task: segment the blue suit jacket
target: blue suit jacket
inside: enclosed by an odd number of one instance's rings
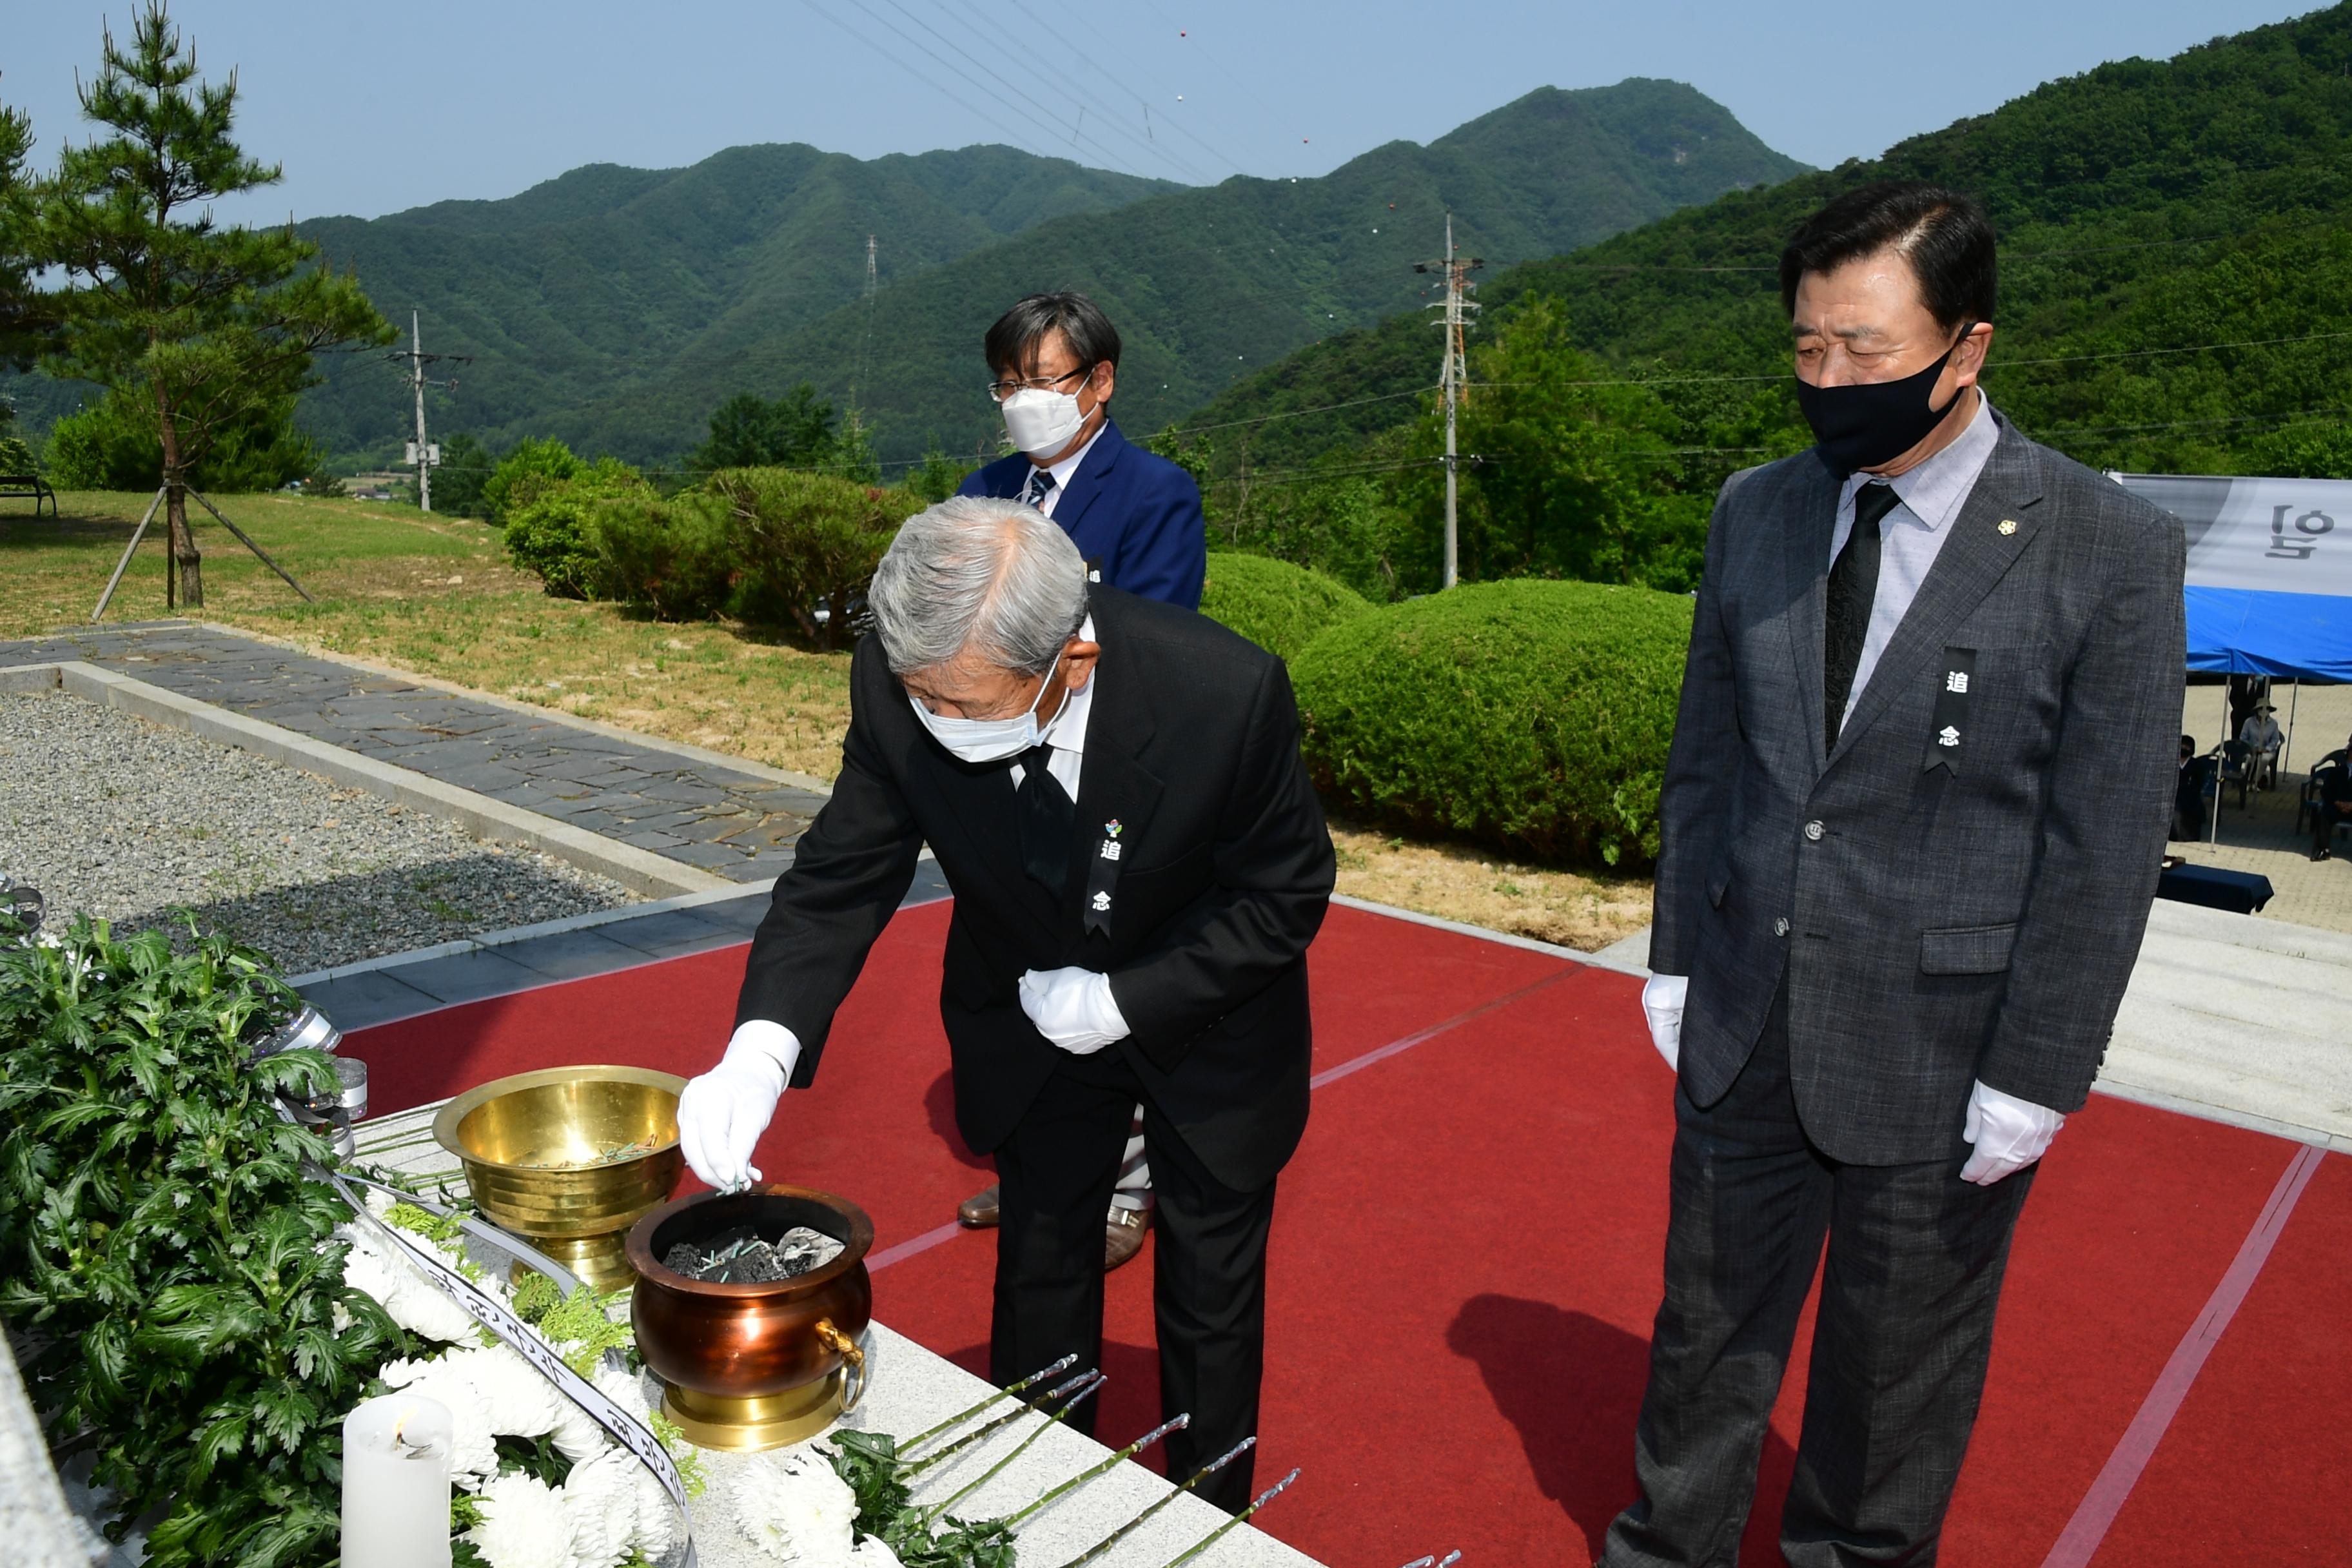
[[[1126,441],[1115,423],[1108,420],[1056,502],[1053,516],[1089,562],[1098,563],[1104,584],[1138,595],[1198,610],[1205,576],[1205,534],[1200,493],[1191,476],[1180,467]],[[1015,453],[969,474],[959,490],[963,495],[1019,500],[1033,468],[1026,454]]]

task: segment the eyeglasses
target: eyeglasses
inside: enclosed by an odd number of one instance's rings
[[[1059,387],[1062,383],[1090,374],[1096,364],[1090,363],[1057,377],[1029,380],[992,381],[987,387],[988,395],[992,400],[1000,403],[1015,393],[1024,390],[1053,391]]]

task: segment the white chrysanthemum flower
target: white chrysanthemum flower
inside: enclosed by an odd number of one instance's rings
[[[451,1343],[472,1339],[477,1321],[463,1307],[418,1274],[409,1263],[393,1257],[362,1236],[345,1227],[353,1245],[345,1263],[344,1276],[347,1284],[375,1300],[399,1327],[437,1342]]]
[[[890,1547],[879,1537],[870,1536],[856,1544],[852,1552],[850,1562],[852,1568],[902,1568],[899,1560]]]
[[[639,1374],[600,1361],[588,1380],[602,1394],[626,1413],[649,1425],[649,1405]]]
[[[853,1491],[821,1457],[805,1452],[751,1461],[739,1471],[730,1485],[730,1500],[745,1533],[756,1545],[790,1568],[849,1568],[857,1506]]]
[[[562,1497],[536,1478],[519,1472],[497,1477],[483,1486],[478,1500],[483,1521],[467,1531],[465,1538],[478,1548],[491,1568],[572,1568],[571,1526]]]
[[[498,1459],[491,1412],[477,1384],[446,1358],[402,1360],[386,1363],[378,1373],[388,1387],[436,1399],[450,1410],[453,1420],[451,1468],[454,1481],[469,1490],[498,1470]]]
[[[577,1465],[612,1449],[613,1441],[602,1425],[588,1412],[558,1389],[549,1385],[558,1409],[551,1437],[557,1449]]]
[[[557,1429],[563,1409],[574,1408],[542,1374],[510,1346],[500,1344],[454,1350],[440,1359],[449,1369],[475,1383],[488,1406],[494,1434],[536,1438]]]
[[[632,1548],[650,1562],[659,1563],[683,1541],[680,1511],[669,1493],[657,1478],[632,1455],[635,1507]]]
[[[643,1468],[634,1455],[609,1446],[601,1454],[572,1468],[561,1492],[571,1531],[571,1548],[577,1568],[615,1568],[632,1554],[636,1522],[637,1499],[634,1472]]]

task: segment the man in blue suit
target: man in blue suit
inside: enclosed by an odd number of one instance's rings
[[[982,342],[996,400],[1014,452],[968,475],[960,494],[1024,500],[1049,517],[1074,540],[1095,579],[1119,590],[1198,610],[1205,577],[1205,531],[1199,489],[1182,468],[1127,442],[1108,415],[1121,345],[1117,330],[1087,295],[1067,291],[1025,297],[991,327]],[[1139,1252],[1153,1203],[1139,1106],[1106,1225],[1106,1268],[1118,1268]],[[993,1184],[959,1205],[959,1220],[969,1226],[992,1226],[999,1223],[999,1188]]]
[[[991,387],[1016,451],[968,475],[960,494],[1028,500],[1068,533],[1100,582],[1132,594],[1198,609],[1205,574],[1205,534],[1199,489],[1181,468],[1128,442],[1108,416],[1120,349],[1120,336],[1101,310],[1084,294],[1058,291],[1021,300],[986,332],[983,347],[992,375]]]

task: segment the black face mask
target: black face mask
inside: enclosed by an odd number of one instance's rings
[[[1970,321],[1941,357],[1916,374],[1895,381],[1819,387],[1797,379],[1796,390],[1801,410],[1816,437],[1819,455],[1841,478],[1889,462],[1924,439],[1956,405],[1958,392],[1939,409],[1928,405],[1934,386],[1951,358],[1977,324]]]

